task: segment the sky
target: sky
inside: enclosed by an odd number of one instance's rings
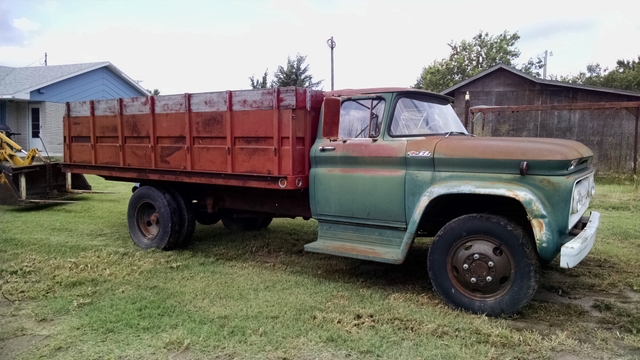
[[[522,52],[517,65],[550,51],[547,73],[557,75],[577,74],[593,62],[612,69],[618,59],[636,59],[640,53],[640,0],[575,1],[563,0],[540,0],[533,2],[487,0],[481,1],[379,0],[40,0],[0,0],[0,66],[43,66],[46,51],[48,65],[56,65],[108,61],[149,90],[158,88],[162,94],[190,93],[250,88],[249,76],[260,78],[267,68],[270,81],[278,65],[286,65],[287,58],[303,54],[315,80],[323,80],[324,91],[331,89],[331,52],[326,42],[332,35],[336,43],[334,51],[334,76],[336,89],[396,86],[413,86],[423,67],[450,55],[447,43],[470,39],[481,30],[495,36],[505,31],[521,35],[516,47]]]

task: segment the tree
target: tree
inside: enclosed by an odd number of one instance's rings
[[[309,65],[305,63],[307,57],[297,54],[295,59],[287,58],[287,67],[279,66],[276,72],[274,72],[274,79],[269,83],[269,87],[282,87],[291,86],[304,87],[316,89],[322,84],[323,80],[315,82],[313,80],[313,76],[309,72]],[[266,69],[260,81],[253,76],[249,77],[252,89],[267,88],[268,80],[268,69]]]
[[[156,89],[151,90],[147,89],[146,90],[148,93],[154,96],[156,96],[160,95],[160,90],[156,88]]]
[[[297,54],[295,59],[287,58],[287,63],[286,68],[279,66],[277,70],[274,74],[275,79],[271,82],[273,87],[277,87],[294,86],[312,88],[318,88],[321,84],[323,80],[317,82],[313,82],[313,76],[308,73],[309,69],[309,65],[305,65],[306,57],[299,54]]]
[[[540,71],[539,70],[544,68],[544,61],[542,57],[541,56],[537,56],[535,60],[531,57],[526,63],[522,64],[519,70],[536,77],[541,77]]]
[[[256,89],[267,88],[268,83],[267,79],[268,75],[268,68],[267,68],[264,73],[261,80],[259,80],[255,79],[253,75],[249,78],[251,82],[251,85],[252,89]]]
[[[568,82],[623,90],[636,91],[640,91],[640,55],[636,60],[627,60],[621,59],[617,60],[615,68],[609,72],[609,68],[604,68],[598,63],[592,63],[586,66],[586,72],[580,72],[576,75],[572,76],[561,76],[556,79]]]
[[[470,40],[463,40],[459,43],[451,41],[448,45],[451,51],[449,57],[440,60],[436,60],[430,65],[424,67],[414,87],[438,92],[448,88],[477,74],[482,71],[498,64],[513,66],[513,61],[520,56],[520,50],[514,46],[521,37],[516,33],[510,34],[507,30],[495,37],[486,32],[481,31]],[[540,76],[538,71],[544,65],[542,60],[539,56],[537,60],[531,59],[521,66],[521,70],[535,76]]]

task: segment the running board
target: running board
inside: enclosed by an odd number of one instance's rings
[[[321,253],[386,263],[399,264],[403,262],[406,251],[402,252],[402,245],[406,232],[403,230],[384,228],[379,228],[363,225],[351,225],[328,222],[318,220],[318,240],[304,246],[305,251]]]

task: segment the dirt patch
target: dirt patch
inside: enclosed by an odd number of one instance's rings
[[[0,309],[2,309],[11,308],[13,304],[12,302],[2,297],[0,297]]]
[[[532,300],[534,301],[578,306],[588,313],[586,317],[599,318],[603,316],[603,312],[599,310],[598,303],[607,302],[615,303],[624,308],[632,309],[640,303],[640,293],[635,292],[629,288],[623,288],[603,290],[594,290],[583,284],[576,286],[574,277],[567,272],[562,272],[555,269],[542,270],[540,285]]]
[[[584,283],[576,284],[576,278],[574,274],[549,267],[542,270],[540,284],[532,300],[519,315],[508,323],[514,329],[525,331],[535,331],[544,337],[549,337],[562,333],[584,345],[585,350],[579,353],[559,352],[552,354],[552,359],[561,360],[586,359],[624,359],[639,358],[640,348],[620,340],[610,340],[614,338],[622,339],[626,336],[633,336],[637,335],[635,321],[640,315],[640,294],[629,288],[622,288],[606,290],[599,290]],[[599,344],[603,336],[609,337],[609,344],[605,349]]]
[[[52,323],[39,323],[22,314],[16,303],[4,297],[0,297],[0,359],[12,359],[16,358],[22,353],[29,349],[41,345],[49,336],[38,333],[45,326],[50,326]]]
[[[43,342],[47,337],[46,335],[25,335],[11,338],[0,341],[0,359],[5,359],[7,360],[17,358],[18,355],[28,349],[37,346]]]
[[[187,360],[191,358],[192,354],[190,350],[188,349],[184,349],[186,350],[182,350],[170,356],[169,357],[170,360]]]

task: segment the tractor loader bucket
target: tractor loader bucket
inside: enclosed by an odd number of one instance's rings
[[[90,191],[91,187],[82,174],[74,174],[62,172],[61,163],[53,162],[47,162],[13,167],[6,163],[0,164],[0,205],[19,206],[30,204],[63,203],[71,202],[64,199],[70,196],[74,193],[78,193],[84,191]]]

